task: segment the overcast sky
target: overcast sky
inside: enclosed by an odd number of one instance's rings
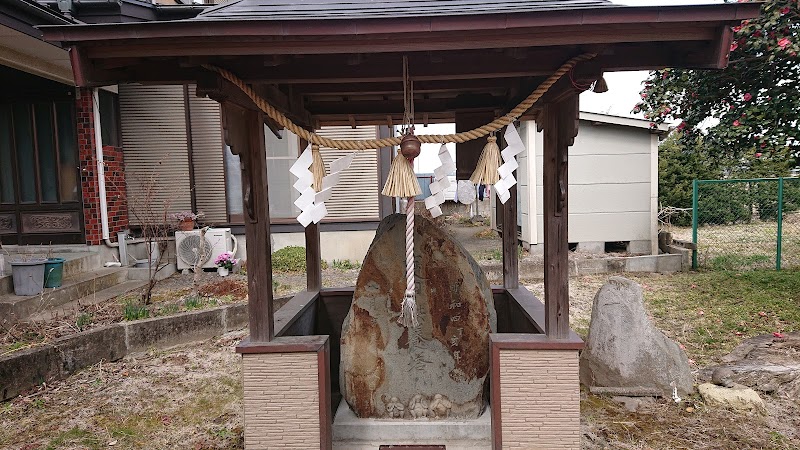
[[[642,88],[643,81],[647,78],[648,72],[642,71],[640,72],[618,72],[605,74],[605,78],[609,86],[609,92],[602,94],[588,92],[581,95],[581,110],[591,112],[622,116],[637,116],[630,112],[634,106],[640,99],[639,94]],[[635,6],[667,6],[682,5],[715,4],[724,3],[720,0],[610,0],[614,3]]]

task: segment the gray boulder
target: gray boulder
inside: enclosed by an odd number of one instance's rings
[[[419,419],[477,418],[485,408],[484,387],[489,368],[489,334],[496,329],[496,315],[490,286],[481,268],[459,243],[428,220],[416,215],[415,244],[418,327],[409,329],[397,323],[405,288],[405,215],[391,215],[381,223],[363,264],[357,281],[352,305],[343,325],[341,343],[340,386],[343,397],[357,416],[364,418]]]
[[[666,396],[672,396],[672,387],[676,386],[680,396],[693,392],[693,379],[686,355],[675,342],[669,339],[651,323],[645,311],[641,287],[637,283],[621,277],[612,277],[598,292],[594,301],[588,338],[580,359],[580,381],[585,385],[629,389],[633,392],[648,388],[656,388]]]

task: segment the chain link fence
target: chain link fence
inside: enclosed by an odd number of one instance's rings
[[[693,184],[692,241],[696,246],[693,256],[693,267],[720,270],[739,270],[800,267],[800,178],[779,178],[775,179],[709,180],[695,180]]]

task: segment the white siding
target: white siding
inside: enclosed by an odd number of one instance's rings
[[[653,237],[652,226],[656,212],[653,206],[652,194],[653,190],[653,158],[657,158],[657,152],[652,151],[656,138],[649,130],[635,127],[606,124],[581,120],[579,133],[569,151],[569,242],[651,241]],[[542,133],[536,133],[536,138],[526,140],[527,152],[535,154],[534,174],[535,196],[530,198],[528,207],[523,203],[523,218],[530,213],[536,220],[522,220],[523,236],[530,236],[531,244],[543,243],[542,186]],[[535,131],[535,123],[529,122],[524,126],[529,134]]]

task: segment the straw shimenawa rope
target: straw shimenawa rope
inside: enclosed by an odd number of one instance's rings
[[[320,136],[297,125],[256,93],[252,88],[230,71],[211,65],[202,65],[207,69],[218,73],[224,78],[238,87],[266,114],[277,123],[307,141],[328,148],[359,151],[400,145],[401,136],[381,139],[355,140],[335,140]],[[579,62],[591,60],[597,55],[593,53],[585,53],[567,61],[512,110],[507,114],[498,118],[486,125],[460,133],[443,135],[423,135],[417,136],[422,143],[462,143],[483,137],[499,130],[515,121],[538,101],[557,81],[575,67]]]

